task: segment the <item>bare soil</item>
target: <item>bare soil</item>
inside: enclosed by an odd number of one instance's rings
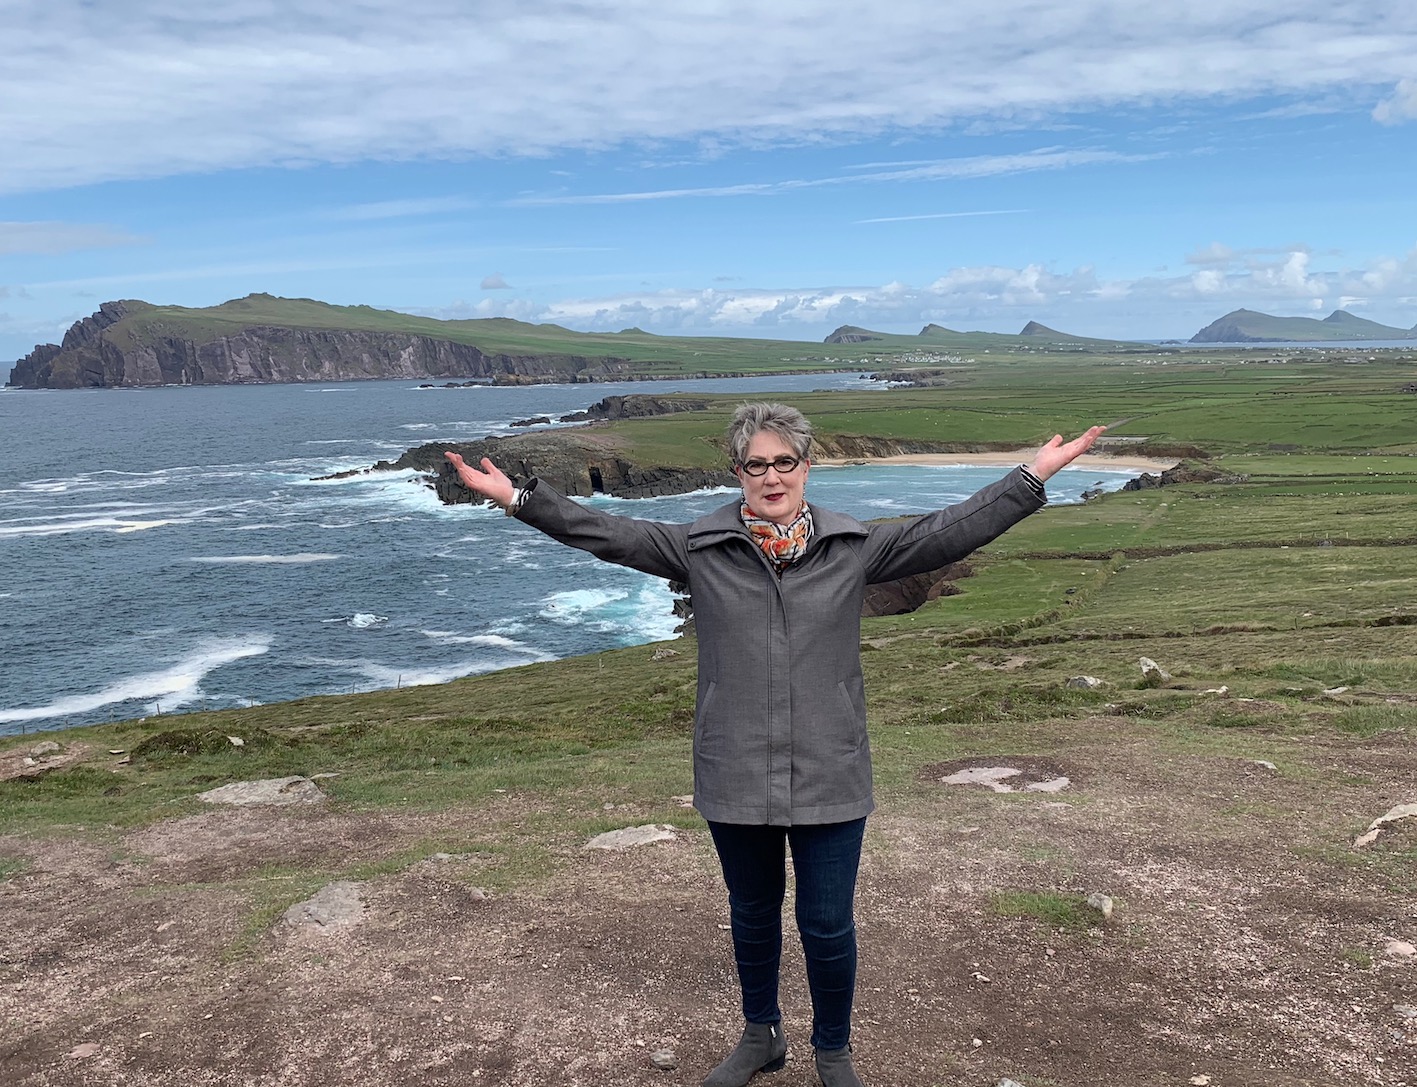
[[[1135,722],[1105,717],[1069,724],[1031,754],[923,766],[870,818],[857,906],[861,955],[854,1042],[859,1072],[870,1087],[990,1087],[1007,1076],[1029,1087],[1209,1085],[1213,1087],[1415,1087],[1417,1074],[1417,962],[1387,951],[1391,939],[1417,943],[1417,902],[1410,862],[1417,828],[1399,824],[1361,851],[1351,844],[1373,818],[1417,796],[1417,755],[1403,736],[1272,738],[1274,771],[1248,759],[1173,751]],[[308,809],[216,810],[128,833],[0,838],[0,855],[23,862],[0,889],[0,1084],[30,1087],[109,1085],[284,1087],[440,1085],[697,1085],[741,1029],[723,891],[706,831],[681,829],[675,840],[617,854],[583,850],[579,841],[547,842],[557,862],[547,877],[483,896],[486,855],[423,860],[369,879],[362,922],[325,930],[285,925],[278,910],[305,893],[281,889],[293,866],[331,873],[392,857],[432,837],[515,820],[517,797],[495,808],[419,814]],[[1103,892],[1116,902],[1111,920],[1075,932],[997,913],[994,897],[1002,891]],[[788,922],[782,995],[792,1056],[784,1071],[754,1081],[768,1087],[815,1085],[801,955]],[[1065,774],[1073,785],[1058,796],[939,785],[939,775],[970,765],[1016,765],[1027,779]],[[669,1048],[678,1067],[660,1071],[649,1056]],[[625,825],[646,821],[626,808]]]

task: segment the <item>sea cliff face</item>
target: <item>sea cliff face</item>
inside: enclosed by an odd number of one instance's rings
[[[41,345],[16,363],[8,384],[25,388],[125,388],[149,386],[342,381],[372,379],[433,378],[481,379],[502,383],[601,381],[621,378],[631,369],[628,360],[610,357],[486,354],[477,347],[416,334],[289,328],[257,325],[201,340],[179,336],[116,334],[113,326],[135,311],[125,302],[105,303],[97,313],[71,326],[61,345]]]
[[[489,457],[518,483],[535,476],[564,494],[582,496],[605,494],[623,498],[644,498],[687,493],[704,488],[737,486],[737,481],[726,461],[719,469],[641,465],[626,457],[607,436],[579,429],[460,443],[434,443],[411,449],[395,462],[379,462],[371,470],[416,469],[430,474],[428,481],[444,504],[478,503],[485,500],[462,486],[443,455],[449,449],[460,453],[469,464],[478,464],[483,456]]]

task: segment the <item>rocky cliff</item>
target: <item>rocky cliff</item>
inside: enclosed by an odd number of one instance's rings
[[[847,344],[864,343],[884,339],[883,334],[855,326],[844,325],[839,327],[826,337],[823,342],[829,344]]]
[[[475,378],[501,383],[597,381],[614,380],[630,372],[630,360],[608,356],[488,354],[474,346],[413,333],[282,327],[258,324],[208,335],[164,334],[157,323],[138,332],[124,319],[153,309],[145,303],[105,302],[97,313],[71,326],[61,345],[41,345],[16,363],[8,384],[25,388],[81,388],[336,381],[402,378]]]
[[[563,494],[578,496],[604,494],[624,498],[642,498],[685,493],[711,487],[738,485],[725,460],[722,469],[639,465],[623,453],[613,436],[587,427],[460,443],[432,443],[410,449],[397,460],[379,462],[369,470],[416,470],[428,473],[428,481],[442,502],[449,504],[477,503],[484,500],[462,486],[448,466],[444,454],[448,449],[460,453],[469,464],[475,464],[487,456],[518,483],[535,475]]]

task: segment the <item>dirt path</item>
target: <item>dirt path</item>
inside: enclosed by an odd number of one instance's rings
[[[1417,1009],[1417,962],[1388,950],[1391,940],[1417,942],[1417,907],[1406,865],[1417,829],[1398,826],[1361,852],[1352,838],[1393,804],[1416,799],[1417,756],[1401,738],[1276,740],[1275,770],[1248,759],[1170,753],[1134,722],[1100,718],[1071,724],[1036,771],[1067,774],[1073,785],[1058,795],[939,785],[942,768],[921,766],[918,781],[885,797],[869,824],[859,903],[861,962],[855,1041],[859,1069],[870,1087],[991,1087],[1006,1075],[1029,1087],[1417,1085]],[[481,895],[485,855],[433,858],[368,878],[364,919],[349,927],[313,931],[253,912],[280,897],[293,864],[331,873],[390,857],[451,829],[463,834],[515,815],[515,797],[504,811],[456,811],[436,816],[306,810],[219,810],[116,837],[0,838],[0,853],[24,863],[0,888],[0,1082],[17,1087],[108,1085],[287,1087],[442,1085],[697,1085],[740,1029],[723,894],[706,831],[681,831],[674,840],[621,853],[585,852],[577,841],[547,843],[560,860],[553,876],[528,888]],[[1000,891],[1111,895],[1112,919],[1074,932],[998,912]],[[765,1087],[815,1085],[800,951],[788,932],[783,1001],[793,1059]],[[679,1065],[659,1071],[649,1057],[667,1048]]]

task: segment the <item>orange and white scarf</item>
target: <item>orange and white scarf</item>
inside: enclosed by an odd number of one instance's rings
[[[746,502],[741,505],[740,516],[747,529],[767,557],[779,569],[799,559],[804,555],[813,531],[813,521],[809,506],[804,499],[797,517],[790,524],[784,525],[754,516]]]

